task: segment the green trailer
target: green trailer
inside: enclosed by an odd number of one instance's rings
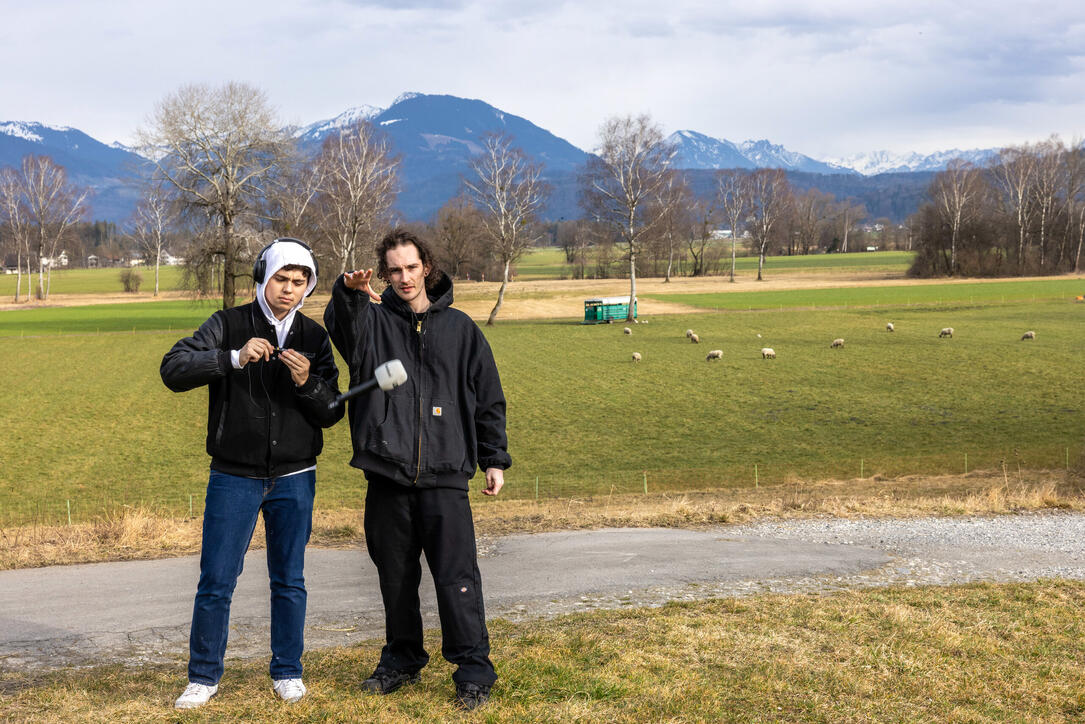
[[[583,324],[611,323],[615,320],[624,320],[628,318],[629,312],[630,296],[614,297],[588,299],[584,301],[584,317]],[[633,301],[633,318],[637,317],[637,303]]]

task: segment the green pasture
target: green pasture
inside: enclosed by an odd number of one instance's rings
[[[1076,296],[1085,294],[1085,278],[1054,278],[1019,281],[992,281],[959,283],[905,284],[858,287],[844,287],[786,290],[675,294],[644,294],[637,297],[684,304],[705,309],[722,310],[765,310],[801,307],[818,307],[833,308],[890,306],[894,307],[955,305],[959,304],[980,305],[1040,301],[1072,301]]]
[[[121,268],[95,268],[91,269],[58,269],[53,271],[50,286],[50,294],[105,294],[120,293],[125,291],[121,278]],[[182,268],[177,266],[160,266],[159,291],[172,291],[182,289],[181,282]],[[142,277],[139,293],[144,296],[154,294],[154,266],[135,267]],[[14,298],[17,274],[1,274],[0,279],[0,298]],[[38,278],[36,270],[31,277],[31,293],[36,290]],[[22,294],[26,293],[26,278],[24,274],[22,281]]]
[[[83,334],[177,330],[192,332],[212,313],[221,306],[221,300],[174,301],[88,305],[73,307],[49,307],[13,310],[0,312],[0,337],[18,337],[48,335]]]
[[[659,316],[623,335],[621,325],[582,326],[572,321],[504,323],[486,330],[500,368],[508,402],[510,449],[514,462],[503,497],[564,496],[753,485],[810,479],[957,472],[979,468],[1004,470],[1008,483],[1019,468],[1052,468],[1078,463],[1085,438],[1085,385],[1081,384],[1084,304],[1040,299],[984,305],[977,302],[883,308],[791,309]],[[204,449],[206,394],[202,389],[175,395],[164,388],[157,373],[162,355],[180,335],[190,333],[210,311],[193,308],[182,323],[176,310],[148,317],[135,335],[129,328],[139,309],[158,305],[116,305],[117,331],[18,337],[11,325],[0,339],[0,361],[9,374],[0,410],[0,524],[87,518],[124,505],[155,505],[174,513],[200,512],[208,462]],[[345,422],[326,432],[326,448],[319,467],[319,507],[360,507],[365,493],[361,474],[347,466],[351,451]],[[74,318],[108,312],[73,308],[37,311]],[[761,360],[762,346],[774,347],[778,359]],[[710,349],[722,349],[723,361],[705,362]],[[938,339],[939,328],[954,326],[954,339]],[[703,341],[692,345],[683,334],[693,328]],[[1026,329],[1036,330],[1035,341],[1019,341]],[[844,349],[829,349],[837,336],[846,340]],[[886,333],[885,322],[894,321],[897,332]]]
[[[777,256],[766,257],[764,272],[766,276],[785,271],[788,275],[808,273],[828,273],[840,271],[903,276],[912,263],[914,252],[887,251],[883,252],[871,252]],[[541,247],[530,250],[516,265],[516,279],[522,280],[537,279],[555,279],[569,277],[572,266],[566,263],[564,252],[557,247]],[[728,274],[730,270],[730,241],[712,242],[715,247],[708,252],[710,256],[715,252],[721,259],[719,266],[719,274]],[[757,272],[758,256],[738,256],[736,260],[736,273],[745,275]],[[679,255],[684,251],[684,247],[679,249]],[[739,253],[743,253],[740,242]]]

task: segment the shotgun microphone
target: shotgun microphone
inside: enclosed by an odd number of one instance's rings
[[[368,392],[377,387],[387,392],[403,384],[407,379],[407,373],[400,360],[395,359],[378,366],[375,370],[373,378],[338,395],[334,401],[329,404],[329,408],[333,409],[345,401],[362,394]]]

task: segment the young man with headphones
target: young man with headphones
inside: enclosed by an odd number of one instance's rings
[[[322,428],[330,427],[342,417],[342,408],[328,409],[338,391],[338,374],[327,332],[318,324],[298,312],[317,282],[317,264],[309,247],[297,239],[281,237],[262,249],[254,265],[255,301],[215,313],[191,336],[179,340],[163,357],[160,372],[166,386],[177,393],[206,385],[209,395],[206,448],[212,459],[203,522],[200,574],[191,623],[188,686],[175,703],[176,709],[198,708],[217,694],[226,647],[231,599],[259,513],[263,512],[271,595],[271,674],[274,692],[289,703],[305,696],[301,660],[307,594],[303,574],[305,547],[310,537],[317,457],[322,447]]]

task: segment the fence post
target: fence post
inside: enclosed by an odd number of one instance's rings
[[[648,494],[648,488],[647,475],[646,471],[643,471],[643,476],[644,494]]]
[[[535,499],[537,502],[539,495],[539,477],[540,476],[536,475],[535,480]]]
[[[758,467],[756,463],[755,463],[754,467],[755,471],[755,488],[758,488],[759,486],[758,471]]]
[[[67,512],[68,526],[72,526],[71,512],[70,499],[66,499],[67,508]]]

